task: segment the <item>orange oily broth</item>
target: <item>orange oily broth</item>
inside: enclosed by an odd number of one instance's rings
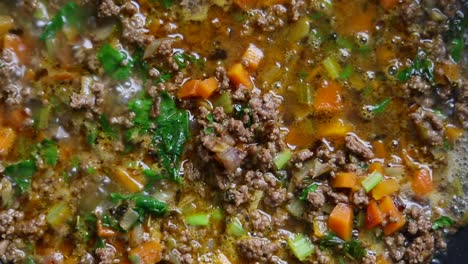
[[[177,48],[195,52],[205,57],[210,55],[215,46],[227,51],[227,59],[222,62],[226,68],[240,61],[241,56],[249,44],[253,43],[263,51],[264,57],[257,70],[249,72],[257,88],[264,92],[271,91],[284,99],[280,109],[284,120],[284,130],[290,130],[286,141],[292,149],[312,147],[322,140],[326,140],[336,147],[343,147],[345,134],[351,131],[367,141],[383,135],[380,141],[388,154],[382,158],[386,164],[394,164],[410,166],[410,162],[403,157],[404,150],[408,150],[409,157],[422,163],[430,162],[430,157],[418,149],[418,136],[408,128],[406,119],[400,119],[410,111],[403,101],[398,99],[393,100],[384,115],[376,116],[371,122],[363,120],[360,114],[363,105],[372,104],[392,95],[391,86],[396,84],[392,82],[385,83],[377,80],[374,73],[378,71],[385,71],[388,65],[399,56],[371,44],[371,51],[364,55],[354,55],[345,62],[359,69],[358,77],[370,91],[368,97],[362,97],[360,90],[347,80],[337,80],[340,86],[339,95],[343,106],[339,111],[328,113],[317,113],[312,106],[297,103],[298,84],[305,83],[311,88],[312,99],[321,82],[331,79],[323,69],[316,70],[326,56],[321,49],[309,49],[300,41],[292,43],[288,39],[288,27],[265,35],[245,32],[240,23],[235,20],[235,15],[228,15],[220,8],[212,6],[205,21],[193,23],[185,22],[178,24],[177,32],[183,36],[183,40],[177,43]],[[184,221],[184,215],[180,212],[165,219],[149,219],[143,227],[157,240],[161,239],[161,226],[167,226],[188,232],[197,247],[196,255],[201,258],[219,250],[230,259],[232,263],[244,263],[236,251],[235,246],[237,239],[224,233],[226,227],[224,221],[211,221],[209,227],[189,227]],[[358,36],[367,35],[371,42],[378,26],[376,20],[382,10],[377,8],[374,3],[364,7],[363,1],[337,1],[335,8],[337,31],[353,40]],[[152,162],[148,154],[138,152],[126,157],[114,157],[107,161],[106,168],[97,166],[96,171],[88,174],[108,175],[111,181],[97,182],[83,178],[79,183],[90,189],[85,192],[95,196],[95,201],[83,202],[83,206],[90,207],[100,205],[106,192],[127,190],[121,185],[112,180],[110,167],[125,166],[133,160],[141,160],[146,164]],[[201,181],[191,186],[185,186],[177,193],[183,202],[184,197],[195,198],[184,205],[187,212],[208,212],[217,207],[217,194],[210,191],[200,193],[197,191],[211,188]],[[86,139],[81,132],[69,139],[59,144],[60,158],[57,171],[68,169],[70,163],[74,157],[91,160],[96,153],[80,147]],[[45,198],[39,196],[33,184],[31,197],[24,206],[26,212],[44,210],[62,199],[73,199],[70,194],[58,192],[56,197]],[[47,235],[37,247],[37,253],[46,255],[57,249],[66,257],[73,257],[73,240],[58,241],[54,244],[48,244],[54,240],[53,235]],[[271,230],[266,232],[279,232],[312,233],[310,226],[301,221],[292,220],[285,230]],[[364,231],[359,233],[359,238],[368,244],[378,255],[383,251],[382,242],[375,240],[374,234]],[[194,70],[192,78],[207,79],[217,66],[217,62],[208,61],[204,70]],[[337,136],[322,136],[325,130],[338,122],[351,130]],[[21,137],[31,139],[35,142],[42,140],[45,136],[33,130],[14,129]],[[127,262],[125,244],[117,238],[109,242],[118,252],[123,263]],[[441,193],[436,189],[432,197],[441,197],[431,204],[435,207],[444,206],[444,200],[449,200],[451,193]],[[411,170],[406,169],[400,181],[403,190],[410,192],[411,178]],[[14,126],[20,116],[1,114],[2,125]],[[128,169],[130,177],[143,184],[146,180],[141,173]],[[293,263],[298,261],[286,250],[282,250],[277,254]],[[20,155],[16,149],[4,160],[11,161],[18,160]],[[436,186],[441,182],[439,170],[433,170],[432,175]],[[361,14],[355,22],[345,14]],[[310,78],[299,77],[303,73],[314,73],[319,72]],[[55,181],[64,181],[58,173],[50,177]],[[82,210],[79,203],[72,206],[73,213]],[[110,151],[111,147],[101,142],[99,148]],[[146,2],[141,5],[149,13],[151,4]],[[119,112],[111,103],[108,110]],[[390,36],[394,34],[391,29],[383,33]],[[157,16],[153,18],[151,13],[147,16],[157,22]],[[270,214],[268,208],[259,208]],[[159,34],[155,27],[155,37]],[[112,95],[120,103],[118,96]],[[180,239],[176,233],[174,240]],[[171,248],[170,243],[166,243],[166,247]],[[444,212],[442,208],[435,208],[439,211]],[[65,182],[62,188],[67,189]],[[170,204],[177,207],[181,204]]]

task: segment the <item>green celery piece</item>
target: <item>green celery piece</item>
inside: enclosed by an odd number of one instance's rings
[[[54,166],[57,164],[59,156],[59,151],[56,142],[48,139],[44,139],[39,145],[39,151],[40,155],[48,165]]]
[[[184,148],[185,144],[189,137],[189,117],[187,111],[178,109],[174,101],[168,93],[161,94],[160,113],[156,120],[157,127],[154,133],[154,141],[157,147],[157,153],[163,166],[169,175],[169,178],[177,182],[181,183],[181,178],[179,175],[179,160]]]
[[[340,64],[335,59],[331,57],[327,57],[322,63],[325,68],[326,69],[329,76],[333,79],[337,79],[340,77],[340,73],[342,72]]]
[[[297,98],[299,102],[299,103],[304,104],[309,106],[312,105],[313,101],[313,95],[312,97],[311,87],[306,83],[302,82],[298,84],[297,91]]]
[[[274,161],[273,161],[277,169],[280,170],[284,168],[284,167],[292,157],[292,152],[288,149],[286,149],[277,154],[277,155],[274,159]]]
[[[225,113],[227,114],[231,114],[233,111],[233,104],[231,94],[232,93],[226,92],[224,93],[223,93],[215,100],[214,105],[218,107],[222,107]]]
[[[248,233],[247,232],[243,227],[242,224],[238,218],[233,218],[228,224],[226,229],[228,234],[236,237],[240,237]]]
[[[48,127],[49,123],[49,119],[52,109],[52,105],[45,105],[47,106],[43,106],[40,108],[38,110],[34,115],[34,126],[35,128],[40,130],[45,129]]]
[[[59,31],[66,26],[79,28],[81,23],[82,12],[81,7],[74,2],[69,2],[62,7],[52,19],[46,27],[44,31],[40,36],[40,39],[43,41],[54,38],[58,31]]]
[[[375,186],[383,180],[383,174],[377,171],[374,171],[362,181],[362,184],[366,192],[368,192],[372,190]]]
[[[210,218],[208,214],[204,213],[197,213],[199,214],[194,214],[186,217],[187,224],[193,226],[208,226],[209,224],[209,220]]]
[[[134,65],[134,62],[132,58],[126,55],[126,53],[118,51],[109,44],[104,44],[98,52],[98,58],[102,65],[103,65],[104,71],[108,74],[113,78],[121,81],[126,80],[129,78],[132,69]],[[126,63],[124,66],[123,63],[126,59]]]
[[[449,227],[451,226],[455,223],[454,220],[447,216],[441,216],[441,217],[434,221],[432,225],[432,229],[434,230],[437,230],[445,227]]]
[[[313,245],[309,239],[305,235],[301,234],[296,234],[293,239],[288,239],[288,244],[292,251],[295,256],[301,261],[305,260],[308,257],[313,253],[314,249]]]
[[[13,179],[20,193],[24,193],[28,191],[30,187],[32,175],[36,172],[36,166],[34,160],[30,159],[16,163],[6,167],[4,173],[8,176]]]
[[[313,183],[304,189],[298,198],[299,200],[304,201],[307,199],[308,193],[317,191],[318,185],[319,184]]]

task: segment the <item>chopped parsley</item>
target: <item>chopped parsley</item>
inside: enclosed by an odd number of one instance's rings
[[[441,217],[434,221],[432,225],[432,229],[435,230],[437,230],[443,228],[452,226],[455,223],[454,220],[447,216],[441,216]]]
[[[50,39],[54,38],[57,33],[61,30],[66,27],[70,27],[79,29],[81,27],[82,15],[83,13],[81,7],[74,2],[69,2],[62,7],[52,19],[48,25],[45,28],[44,32],[40,35],[40,39],[44,41]]]

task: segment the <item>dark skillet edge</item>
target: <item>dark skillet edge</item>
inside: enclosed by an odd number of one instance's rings
[[[434,264],[438,263],[445,264],[453,264],[468,263],[468,227],[464,227],[459,229],[457,233],[448,237],[448,242],[447,251],[437,253],[432,262]]]

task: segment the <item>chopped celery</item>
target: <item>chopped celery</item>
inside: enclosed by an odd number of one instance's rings
[[[243,228],[242,224],[239,219],[235,218],[234,218],[228,223],[227,228],[227,232],[228,234],[236,237],[240,237],[246,234],[247,233],[245,229]]]
[[[330,77],[333,79],[338,79],[340,76],[341,71],[342,73],[341,67],[337,60],[336,59],[331,57],[327,57],[322,63],[325,68],[326,69],[329,76]]]
[[[222,210],[220,208],[216,208],[216,210],[215,208],[211,215],[211,219],[215,220],[213,221],[218,221],[223,219],[224,215]]]
[[[122,218],[119,222],[119,224],[122,229],[127,231],[131,229],[134,225],[140,218],[140,216],[138,212],[130,208],[125,213]]]
[[[309,85],[305,83],[300,83],[297,88],[297,95],[299,103],[311,106],[313,101],[312,98],[312,93]]]
[[[69,217],[71,212],[69,207],[68,206],[67,202],[62,201],[54,205],[49,211],[46,217],[47,222],[54,228],[58,227],[62,224],[66,222],[66,221]]]
[[[230,93],[226,92],[227,93],[223,93],[215,100],[214,105],[218,107],[222,107],[225,113],[228,114],[232,113],[234,109],[233,110],[233,105],[232,98]]]
[[[300,201],[302,200],[296,199],[295,198],[291,200],[291,202],[287,205],[287,209],[290,214],[296,217],[300,218],[304,212],[304,207],[305,209],[304,203]]]
[[[308,18],[304,17],[299,20],[293,24],[291,25],[290,30],[288,36],[289,41],[294,43],[303,39],[309,34],[310,28],[310,22]]]
[[[308,257],[312,254],[314,249],[313,245],[309,239],[305,235],[301,234],[296,234],[293,239],[288,239],[288,244],[292,251],[295,256],[301,261],[305,260]]]
[[[366,191],[367,192],[371,191],[375,186],[383,180],[383,174],[377,171],[374,171],[367,177],[362,181],[362,184],[364,188]]]
[[[291,158],[292,154],[292,152],[288,149],[286,149],[277,154],[277,155],[274,159],[274,163],[277,169],[280,170],[284,167]]]
[[[49,124],[49,119],[52,108],[51,104],[46,106],[44,106],[39,109],[34,116],[34,127],[41,130],[47,128]]]
[[[186,218],[187,224],[191,225],[192,226],[207,226],[209,223],[209,215],[205,213],[198,213],[200,214],[195,214],[191,215]]]

